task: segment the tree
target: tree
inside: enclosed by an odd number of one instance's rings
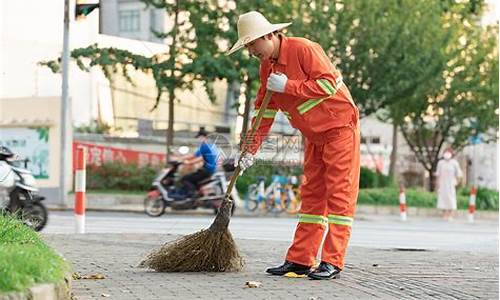
[[[88,71],[90,67],[97,66],[101,68],[108,79],[115,73],[120,72],[131,82],[133,82],[128,73],[131,68],[153,75],[157,89],[156,105],[151,109],[155,110],[163,93],[167,93],[169,98],[169,110],[167,138],[167,150],[173,143],[173,131],[175,98],[175,90],[182,89],[191,89],[194,81],[202,82],[211,100],[215,101],[212,86],[213,81],[217,79],[225,79],[230,87],[237,86],[236,82],[243,82],[246,101],[243,132],[246,132],[249,116],[250,101],[255,94],[259,84],[258,69],[258,62],[249,58],[248,53],[242,51],[227,57],[224,52],[238,39],[236,23],[238,17],[241,13],[254,9],[259,9],[263,11],[272,11],[279,15],[287,14],[280,9],[281,2],[257,1],[250,3],[246,2],[238,5],[233,1],[193,0],[180,1],[176,0],[167,1],[159,0],[141,0],[145,5],[165,10],[166,14],[173,22],[172,28],[166,32],[154,32],[156,36],[163,38],[169,47],[168,53],[148,57],[137,55],[125,50],[113,48],[101,48],[95,45],[73,50],[71,55],[81,69]],[[48,61],[41,63],[48,66],[55,72],[59,72],[59,61]]]
[[[396,128],[399,121],[397,115],[391,113],[393,107],[404,106],[406,99],[421,90],[426,90],[428,85],[440,85],[438,80],[441,60],[440,48],[435,48],[428,42],[436,32],[435,27],[439,25],[441,6],[437,1],[431,0],[418,1],[400,0],[381,0],[365,1],[361,0],[345,1],[318,1],[303,1],[297,11],[299,15],[295,19],[299,24],[293,27],[293,33],[304,36],[321,44],[327,53],[343,74],[344,78],[363,117],[375,114],[384,122],[392,122]],[[390,170],[394,171],[398,135],[394,135]]]
[[[454,38],[440,50],[446,54],[446,61],[443,61],[443,69],[441,74],[444,84],[419,95],[421,99],[415,98],[401,111],[405,121],[399,126],[405,139],[419,161],[429,173],[429,189],[433,190],[435,186],[434,175],[442,148],[447,144],[459,151],[469,144],[472,136],[482,134],[486,142],[496,141],[498,129],[498,33],[498,25],[483,27],[475,22],[471,22],[455,11],[451,11],[444,14],[443,30],[449,30],[450,26],[456,28]]]

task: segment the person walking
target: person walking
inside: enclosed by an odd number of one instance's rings
[[[300,130],[305,138],[304,172],[305,180],[301,188],[302,203],[292,244],[288,250],[284,263],[280,266],[268,268],[266,272],[273,275],[283,275],[287,273],[306,274],[312,279],[326,279],[337,278],[344,266],[344,259],[351,232],[359,186],[360,160],[359,147],[360,143],[359,120],[359,112],[340,73],[332,64],[320,45],[307,39],[298,37],[287,37],[279,31],[292,23],[271,24],[260,12],[253,11],[240,15],[237,26],[239,39],[228,52],[228,55],[244,47],[249,51],[250,55],[260,60],[260,86],[255,102],[255,110],[259,112],[266,90],[274,92],[257,131],[253,136],[246,135],[243,146],[248,150],[241,160],[240,166],[244,170],[253,164],[255,154],[270,130],[276,113],[279,109],[287,116],[292,126]],[[321,252],[321,262],[315,270],[311,270],[319,250],[326,229],[327,231]]]
[[[443,158],[438,163],[435,175],[437,178],[437,208],[441,210],[443,219],[450,221],[453,219],[453,211],[457,210],[456,188],[462,177],[462,172],[458,162],[453,157],[453,150],[449,148],[444,151]]]

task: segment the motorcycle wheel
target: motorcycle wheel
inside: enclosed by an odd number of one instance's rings
[[[44,205],[40,203],[36,202],[28,206],[23,207],[22,212],[22,219],[24,223],[28,226],[32,228],[36,231],[42,230],[46,224],[48,219],[48,214],[46,209]]]
[[[166,206],[165,201],[163,201],[162,197],[151,198],[147,197],[144,201],[144,210],[147,215],[151,217],[159,217],[164,214]]]

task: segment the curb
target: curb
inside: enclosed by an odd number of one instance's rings
[[[53,283],[39,284],[33,286],[29,288],[23,292],[12,292],[4,294],[0,294],[0,300],[69,300],[73,299],[71,289],[71,276],[67,275],[64,279],[57,283]]]

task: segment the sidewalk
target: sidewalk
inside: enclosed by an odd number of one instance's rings
[[[145,195],[127,194],[122,194],[88,193],[86,196],[86,209],[98,211],[144,212],[144,208],[143,204]],[[357,205],[356,215],[399,215],[399,205],[395,206],[381,206]],[[436,209],[430,208],[407,207],[407,213],[409,218],[416,216],[421,217],[440,217],[440,212]],[[274,215],[271,213],[266,213],[258,211],[254,212],[249,212],[244,209],[244,202],[236,203],[235,216],[245,216]],[[475,219],[498,220],[499,216],[498,211],[476,211]],[[209,214],[214,211],[210,209],[204,209],[177,211],[172,211],[168,208],[168,213],[188,214]],[[68,207],[64,208],[49,203],[48,208],[54,210],[61,210],[72,209],[74,205],[74,194],[70,194],[68,198]],[[467,219],[467,210],[460,210],[456,212],[456,219]],[[292,215],[286,213],[282,213],[275,216],[284,217],[296,217]]]
[[[439,251],[405,251],[372,249],[357,247],[350,247],[348,254],[346,267],[340,279],[328,281],[312,281],[305,278],[289,278],[269,276],[264,273],[265,268],[282,262],[283,255],[289,245],[283,242],[252,240],[236,240],[245,259],[247,265],[241,273],[158,273],[136,268],[138,263],[150,250],[175,237],[171,235],[143,234],[103,234],[69,235],[52,234],[43,236],[46,241],[72,263],[75,271],[82,275],[102,273],[107,278],[100,280],[79,279],[73,281],[73,289],[76,299],[205,299],[377,299],[498,299],[498,256],[494,255]],[[249,288],[244,285],[248,281],[257,281],[263,284],[257,288]]]

